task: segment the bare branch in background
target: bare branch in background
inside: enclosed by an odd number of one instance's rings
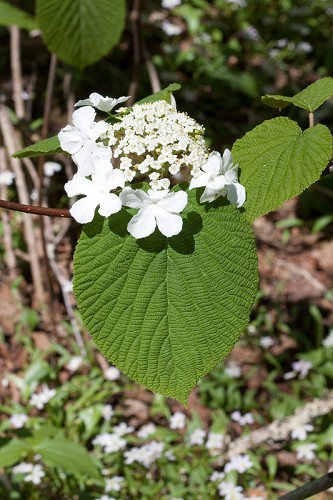
[[[140,33],[140,26],[141,4],[141,0],[133,0],[133,7],[130,13],[129,18],[131,22],[132,29],[133,45],[133,73],[132,80],[129,87],[128,94],[130,98],[127,102],[127,106],[132,106],[136,99],[139,84],[141,68],[141,56]]]
[[[10,219],[8,213],[2,210],[1,214],[1,218],[3,226],[3,239],[5,251],[5,258],[11,282],[17,276],[16,267],[17,267],[16,258],[13,248],[12,235],[10,224]],[[7,161],[5,149],[2,146],[0,149],[0,176],[3,171],[7,170]],[[2,199],[7,200],[7,186],[3,184],[0,184],[0,195]]]
[[[279,496],[279,500],[303,500],[311,497],[321,492],[326,491],[333,486],[333,472],[326,474],[320,478],[314,480],[307,484],[303,485],[303,486],[280,497]]]
[[[15,111],[16,114],[19,119],[23,119],[25,115],[25,111],[23,97],[23,90],[22,75],[21,66],[20,43],[20,29],[16,26],[10,26],[10,46],[11,64],[11,68],[13,84],[13,96]]]
[[[152,61],[152,59],[146,47],[144,46],[143,50],[146,68],[148,73],[152,90],[153,93],[159,92],[161,89],[161,85],[157,71],[155,66]]]

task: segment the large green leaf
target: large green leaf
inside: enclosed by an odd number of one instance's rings
[[[16,463],[22,459],[26,454],[29,450],[29,446],[22,440],[19,440],[15,438],[2,447],[0,447],[0,467],[7,467],[12,465]]]
[[[188,204],[183,212],[184,222],[182,233],[167,240],[157,230],[150,237],[137,241],[127,233],[126,228],[131,216],[124,209],[107,220],[98,217],[90,224],[85,226],[75,251],[74,289],[83,320],[103,354],[130,377],[155,392],[179,399],[185,404],[189,393],[199,379],[227,355],[247,324],[251,307],[255,298],[257,289],[257,260],[252,230],[244,215],[220,198],[210,206],[197,204],[199,193],[190,191]]]
[[[34,447],[34,451],[42,456],[43,461],[49,466],[58,467],[70,473],[81,473],[91,477],[99,477],[99,475],[95,462],[82,445],[63,438],[59,438],[55,439],[46,439]]]
[[[292,97],[288,97],[279,95],[266,95],[261,98],[263,103],[272,107],[282,109],[291,103],[310,112],[313,112],[327,100],[333,96],[333,78],[327,77],[316,81],[302,91]]]
[[[53,137],[40,141],[32,145],[20,150],[13,154],[13,157],[19,158],[32,157],[38,156],[58,153],[62,151],[59,140],[57,136],[53,136]]]
[[[33,17],[28,13],[4,1],[0,1],[0,26],[8,26],[15,25],[21,28],[29,30],[33,30],[38,28],[37,24]]]
[[[37,0],[37,20],[42,32],[44,40],[50,51],[54,52],[63,60],[82,69],[86,66],[95,62],[108,53],[118,42],[124,27],[126,9],[125,0]]]
[[[298,195],[317,180],[329,161],[332,153],[332,137],[327,127],[319,124],[302,132],[297,123],[285,117],[280,117],[264,122],[235,142],[232,151],[234,161],[238,163],[241,169],[240,182],[246,187],[247,199],[245,203],[246,215],[250,221],[275,209],[286,200]]]

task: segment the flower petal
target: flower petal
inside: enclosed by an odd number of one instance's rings
[[[135,208],[139,209],[147,205],[151,205],[152,202],[147,194],[143,191],[138,189],[134,190],[130,187],[126,187],[120,194],[120,198],[123,205],[128,207]]]
[[[91,181],[87,179],[83,176],[78,173],[73,176],[72,180],[68,181],[64,186],[64,188],[68,196],[70,197],[82,194],[87,195],[91,193],[92,189],[92,181]]]
[[[192,179],[189,188],[190,189],[206,186],[211,176],[211,174],[207,173],[203,173],[197,177],[193,178]]]
[[[108,124],[104,121],[101,120],[91,127],[90,131],[89,132],[89,136],[95,141],[100,138],[103,133],[104,135],[108,128]]]
[[[164,209],[156,205],[154,212],[154,216],[155,215],[158,228],[163,235],[167,237],[171,237],[175,235],[179,234],[182,229],[183,224],[183,220],[181,216],[177,214],[171,213]]]
[[[74,126],[79,130],[83,132],[88,135],[95,118],[96,114],[95,110],[90,106],[85,106],[75,111],[74,111],[72,119],[73,121]]]
[[[137,239],[146,237],[153,233],[156,227],[156,220],[152,212],[151,207],[143,208],[132,218],[127,227],[127,229],[132,236]]]
[[[118,187],[124,187],[125,181],[126,180],[124,172],[119,169],[113,169],[112,171],[107,173],[106,178],[106,183],[108,187],[109,190],[112,190]]]
[[[76,153],[80,150],[83,145],[83,140],[82,136],[78,130],[74,126],[68,125],[59,132],[58,137],[62,150],[72,154]]]
[[[71,156],[78,168],[78,171],[81,175],[86,176],[93,174],[93,162],[92,158],[93,142],[88,139],[84,144],[82,148],[76,153]]]
[[[212,151],[207,161],[201,168],[204,172],[208,173],[211,175],[217,175],[220,173],[221,161],[221,156],[219,152],[215,151]]]
[[[102,196],[100,200],[100,207],[98,211],[98,212],[101,216],[108,217],[112,214],[119,212],[121,209],[122,205],[121,201],[119,197],[112,193],[110,193]]]
[[[239,183],[235,182],[227,186],[227,199],[233,204],[237,207],[241,207],[244,203],[246,199],[246,191],[244,186]]]
[[[221,165],[221,169],[220,172],[224,174],[226,172],[232,168],[233,167],[233,163],[231,151],[228,149],[226,149],[223,154]]]
[[[70,211],[71,214],[76,221],[82,224],[88,223],[92,221],[94,217],[96,208],[99,202],[93,198],[89,197],[85,197],[75,202],[71,208]]]
[[[163,199],[157,202],[157,206],[162,208],[168,211],[168,212],[177,213],[181,212],[185,207],[187,203],[188,199],[188,194],[184,191],[180,191],[176,192],[171,192],[166,195]]]
[[[221,191],[216,191],[216,189],[211,189],[208,187],[207,186],[200,199],[201,204],[202,203],[207,202],[212,202],[220,196],[223,195],[222,192],[223,191],[226,193],[226,189],[225,188]]]

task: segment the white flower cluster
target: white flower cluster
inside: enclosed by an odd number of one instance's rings
[[[124,452],[125,460],[125,464],[131,464],[135,462],[141,463],[143,465],[148,468],[160,457],[163,451],[164,447],[164,443],[155,441],[151,441],[151,442],[144,445],[140,447],[134,447],[128,451]]]
[[[23,462],[12,468],[12,472],[15,474],[24,474],[24,482],[31,482],[36,485],[40,484],[42,479],[46,475],[42,468],[41,464],[34,464],[26,462]]]
[[[149,177],[152,190],[168,189],[170,182],[168,175],[176,175],[182,167],[187,167],[194,177],[200,173],[200,167],[206,162],[207,152],[203,135],[204,131],[203,127],[197,123],[185,113],[178,112],[173,106],[165,101],[157,101],[157,102],[139,105],[135,105],[129,113],[123,112],[119,114],[122,118],[118,123],[109,126],[106,136],[114,151],[114,157],[119,158],[120,168],[124,171],[127,181],[132,181],[136,175],[144,175]]]
[[[45,405],[46,404],[53,398],[56,393],[56,389],[51,389],[46,385],[44,384],[41,392],[33,394],[30,399],[29,403],[33,406],[35,406],[39,409],[43,409]]]
[[[171,182],[176,181],[181,169],[192,177],[190,189],[205,187],[200,202],[211,202],[221,196],[227,197],[230,202],[239,207],[245,202],[245,189],[238,181],[238,165],[233,165],[230,151],[226,149],[222,157],[218,152],[213,151],[209,157],[204,138],[204,128],[186,114],[177,111],[174,98],[171,105],[163,100],[151,103],[137,104],[130,108],[121,108],[112,125],[104,121],[95,122],[96,113],[93,107],[108,113],[118,104],[125,101],[128,97],[116,99],[92,93],[89,98],[75,104],[80,107],[73,113],[73,125],[68,125],[60,131],[58,136],[62,149],[71,155],[78,168],[77,172],[71,180],[64,185],[68,197],[85,195],[72,205],[70,212],[74,219],[83,224],[91,222],[95,215],[96,207],[101,216],[108,217],[120,211],[123,205],[140,210],[129,222],[127,229],[134,238],[143,238],[153,233],[157,227],[164,236],[169,237],[179,234],[182,229],[183,221],[180,215],[187,203],[187,194],[183,191],[169,192]],[[147,193],[139,189],[133,189],[124,183],[134,181],[148,181],[151,188]],[[122,190],[119,197],[114,191],[119,188]]]

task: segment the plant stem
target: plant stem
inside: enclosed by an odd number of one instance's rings
[[[65,209],[59,209],[43,207],[24,204],[9,201],[5,200],[0,200],[0,208],[34,214],[46,216],[57,217],[62,217],[71,218],[69,210]]]
[[[309,114],[309,126],[311,129],[314,125],[314,114],[315,113],[311,112]]]
[[[314,495],[327,490],[333,486],[333,472],[331,472],[326,474],[320,478],[312,481],[306,484],[301,487],[294,490],[280,497],[279,496],[279,500],[301,500],[306,499]]]

